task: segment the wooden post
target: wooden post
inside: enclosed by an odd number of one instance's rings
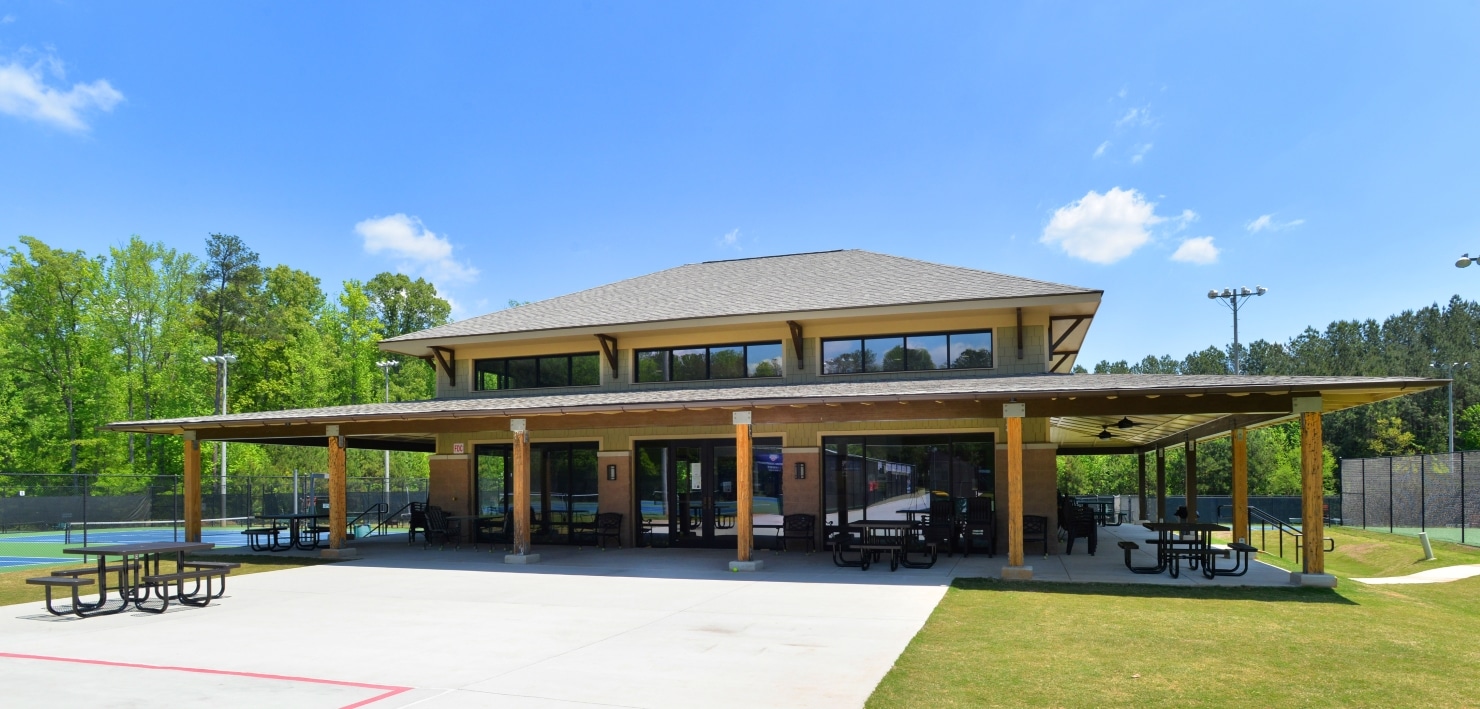
[[[1146,509],[1147,505],[1146,454],[1142,451],[1137,454],[1138,504],[1137,513],[1139,519],[1150,519]]]
[[[753,491],[752,477],[753,473],[753,462],[751,420],[751,412],[735,412],[733,418],[736,429],[737,478],[736,483],[736,511],[737,561],[748,562],[752,560],[753,535],[752,499]]]
[[[513,419],[510,426],[513,431],[513,525],[513,554],[521,556],[529,554],[531,546],[531,520],[530,497],[531,471],[528,433],[523,419]]]
[[[1023,518],[1023,461],[1022,418],[1021,409],[1016,412],[1005,412],[1005,417],[1007,436],[1007,472],[1008,516],[1007,520],[1008,536],[1008,565],[1014,567],[1022,567],[1024,563]],[[1010,413],[1019,413],[1015,417]],[[1009,403],[1007,407],[1015,406]]]
[[[1165,522],[1167,513],[1166,508],[1166,495],[1167,491],[1165,469],[1165,449],[1158,447],[1156,451],[1156,467],[1155,474],[1156,496],[1157,500],[1155,522]]]
[[[338,436],[338,426],[328,426],[329,431],[328,442],[328,473],[330,549],[340,549],[344,544],[347,523],[346,466],[346,453],[342,436]]]
[[[1322,507],[1324,487],[1323,482],[1323,450],[1321,413],[1317,411],[1309,411],[1301,413],[1302,510],[1302,527],[1304,546],[1303,572],[1307,574],[1324,574],[1324,524]]]
[[[1235,427],[1232,432],[1232,473],[1233,539],[1239,542],[1247,543],[1250,538],[1248,504],[1247,441],[1246,429],[1242,427]]]
[[[183,494],[184,500],[183,509],[185,521],[185,542],[201,542],[201,459],[200,444],[194,431],[188,431],[183,434],[184,444]]]
[[[1197,441],[1189,438],[1185,445],[1185,503],[1187,510],[1187,522],[1192,523],[1198,522],[1197,505]]]

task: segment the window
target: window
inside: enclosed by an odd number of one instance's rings
[[[689,381],[762,377],[780,377],[782,373],[782,344],[777,342],[701,347],[691,347],[637,351],[635,379],[639,382]]]
[[[822,340],[822,374],[848,374],[881,372],[992,368],[992,331],[920,334],[916,335]]]
[[[595,352],[569,355],[474,360],[474,388],[480,391],[577,386],[594,386],[600,384],[599,357]]]

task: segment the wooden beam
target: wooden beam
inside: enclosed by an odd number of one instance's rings
[[[1250,537],[1248,503],[1247,440],[1247,431],[1242,426],[1234,429],[1232,436],[1232,466],[1231,477],[1233,516],[1233,525],[1232,538],[1236,541],[1247,543]]]
[[[430,347],[438,363],[443,371],[447,376],[449,381],[449,385],[456,386],[455,360],[455,351],[449,348],[437,346]]]
[[[1023,531],[1023,461],[1022,418],[1009,416],[1006,420],[1007,438],[1007,469],[1008,516],[1007,521],[1009,566],[1020,567],[1024,565]]]
[[[431,438],[423,440],[385,440],[347,437],[345,443],[347,449],[436,453],[436,440]],[[304,447],[327,447],[327,439],[320,437],[303,436],[299,437],[253,439],[244,439],[232,438],[231,442]]]
[[[531,511],[530,507],[531,493],[531,475],[530,452],[528,433],[521,420],[513,431],[514,439],[512,448],[513,466],[513,534],[512,545],[514,554],[523,555],[530,553],[531,523]]]
[[[1197,485],[1198,479],[1197,456],[1197,440],[1189,437],[1186,442],[1184,454],[1185,467],[1184,486],[1185,503],[1187,510],[1187,522],[1192,523],[1198,522],[1197,503]]]
[[[740,412],[736,412],[735,422],[736,434],[737,476],[736,485],[736,511],[737,559],[742,562],[748,562],[752,560],[753,538],[753,458],[751,425],[748,411],[745,416],[739,416]]]
[[[342,438],[338,435],[329,435],[328,440],[328,468],[330,549],[339,549],[344,545],[347,523],[347,503],[346,486],[347,482],[346,451]]]
[[[787,321],[790,332],[795,355],[798,365],[798,370],[805,370],[805,362],[803,354],[803,327],[798,321]]]
[[[1291,397],[1287,394],[1274,395],[1230,396],[1223,394],[1209,394],[1197,397],[1177,396],[1159,396],[1154,398],[1128,393],[1114,398],[1081,396],[1071,400],[1067,398],[1031,400],[1027,402],[1027,415],[1034,417],[1113,416],[1258,413],[1276,413],[1286,416],[1291,410]]]
[[[1265,414],[1261,415],[1230,417],[1222,417],[1144,444],[1145,448],[1164,447],[1176,447],[1183,444],[1187,439],[1200,440],[1217,437],[1230,433],[1235,426],[1255,427],[1266,422],[1287,418],[1290,414]]]
[[[1138,514],[1141,519],[1149,519],[1146,507],[1147,503],[1146,455],[1143,451],[1138,453],[1137,458],[1138,502]]]
[[[1324,499],[1322,421],[1320,412],[1301,413],[1302,512],[1302,529],[1304,546],[1303,571],[1307,574],[1324,574],[1324,527],[1323,504]]]
[[[1166,477],[1165,464],[1166,460],[1164,448],[1157,447],[1156,452],[1156,468],[1155,472],[1156,484],[1156,496],[1157,500],[1155,522],[1167,522],[1166,501]]]
[[[616,338],[605,334],[596,334],[595,336],[599,341],[603,352],[609,365],[614,381],[618,375],[618,350]]]
[[[201,542],[202,501],[201,494],[201,463],[200,442],[192,432],[187,432],[184,436],[184,468],[183,493],[184,499],[183,510],[185,521],[185,542]]]

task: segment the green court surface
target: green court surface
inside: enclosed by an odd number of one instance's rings
[[[62,553],[63,548],[86,545],[135,543],[184,540],[184,528],[178,525],[141,523],[136,525],[112,525],[105,529],[87,529],[85,537],[81,528],[63,529],[0,533],[0,569],[6,569],[37,565],[75,563],[79,557]],[[214,544],[218,547],[236,547],[245,545],[244,524],[202,527],[202,541]]]

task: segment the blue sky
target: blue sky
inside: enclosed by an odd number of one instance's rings
[[[198,253],[208,232],[237,233],[269,263],[286,263],[321,276],[327,287],[392,268],[431,277],[465,316],[694,261],[840,248],[859,248],[1105,289],[1105,300],[1080,362],[1186,352],[1230,340],[1230,317],[1204,295],[1209,288],[1266,285],[1272,292],[1243,311],[1243,337],[1281,340],[1332,319],[1377,317],[1480,290],[1480,270],[1452,267],[1460,252],[1480,253],[1479,6],[1473,3],[933,3],[918,5],[875,3],[138,3],[0,2],[0,244],[23,233],[96,254],[134,234]]]

